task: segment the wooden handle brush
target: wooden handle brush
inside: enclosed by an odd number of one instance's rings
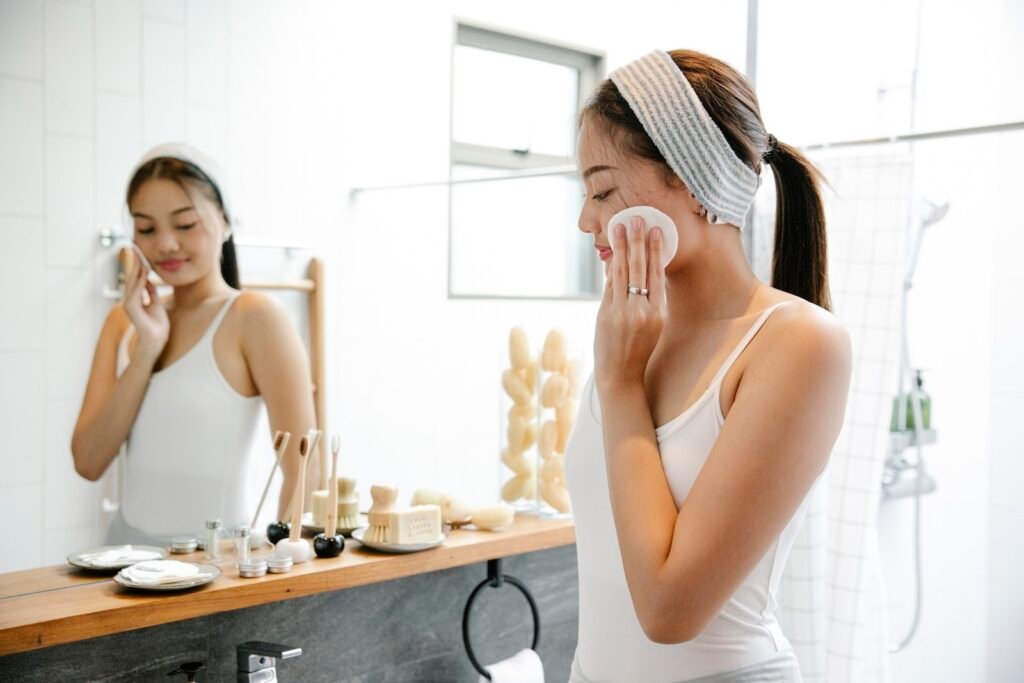
[[[303,509],[304,487],[309,450],[309,439],[304,436],[299,442],[300,470],[300,475],[296,484],[291,506],[292,508],[292,521],[289,540],[293,543],[298,542],[301,538],[301,522]]]
[[[268,477],[265,487],[263,490],[259,503],[250,525],[251,530],[255,528],[275,473],[280,466],[291,437],[290,432],[284,432],[279,430],[275,433],[274,442],[274,448],[276,456],[276,462]]]
[[[340,449],[340,436],[334,435],[331,442],[332,458],[332,463],[331,474],[329,482],[328,511],[326,533],[326,537],[332,537],[336,535],[337,523],[338,494],[337,479],[337,468],[338,456]]]

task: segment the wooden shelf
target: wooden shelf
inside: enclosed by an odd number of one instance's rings
[[[327,560],[316,559],[297,566],[289,573],[250,579],[240,578],[230,559],[219,561],[224,575],[205,587],[179,593],[145,593],[123,589],[108,577],[82,572],[63,565],[0,575],[0,656],[98,637],[268,603],[371,584],[494,559],[573,544],[576,536],[572,520],[547,520],[518,514],[512,527],[500,532],[453,530],[440,548],[412,554],[385,554],[363,549],[357,541],[348,540],[341,557]],[[201,553],[174,558],[203,562]]]

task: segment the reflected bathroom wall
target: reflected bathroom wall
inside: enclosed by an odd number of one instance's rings
[[[11,0],[0,5],[0,236],[6,246],[0,255],[0,318],[19,322],[0,328],[0,426],[11,441],[0,453],[0,509],[19,532],[23,553],[0,556],[0,571],[62,562],[69,551],[97,544],[106,521],[101,504],[107,482],[89,483],[75,475],[68,446],[100,325],[110,304],[101,291],[114,280],[113,251],[99,245],[100,229],[124,230],[124,190],[129,172],[143,151],[160,142],[177,139],[197,146],[221,163],[239,212],[238,242],[273,242],[306,246],[290,257],[282,250],[240,246],[241,274],[278,280],[290,277],[315,254],[324,257],[327,281],[326,380],[328,429],[341,432],[348,461],[363,487],[390,477],[406,492],[429,483],[467,492],[494,492],[499,438],[499,381],[508,328],[521,323],[533,331],[538,345],[549,328],[561,325],[579,348],[590,349],[594,302],[451,301],[448,295],[448,190],[387,193],[353,202],[350,188],[448,179],[450,168],[451,66],[455,18],[601,51],[619,63],[659,45],[687,44],[743,65],[746,3],[680,7],[641,1],[630,15],[608,22],[579,3],[393,3],[378,7],[314,0],[288,2],[211,0],[77,3]],[[576,238],[575,217],[558,216],[550,228]],[[285,298],[299,329],[305,331],[303,304]],[[646,19],[655,13],[663,20],[655,27]]]

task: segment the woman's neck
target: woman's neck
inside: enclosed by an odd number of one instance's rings
[[[219,271],[214,271],[208,275],[190,284],[173,287],[173,296],[174,308],[181,309],[195,308],[211,298],[226,295],[232,290],[224,280]]]
[[[712,230],[723,231],[716,235],[708,237],[691,256],[685,268],[667,275],[667,329],[691,329],[704,323],[738,318],[747,313],[762,284],[752,272],[742,248],[739,231],[725,226],[711,226]]]

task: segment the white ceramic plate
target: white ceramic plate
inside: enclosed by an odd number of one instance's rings
[[[122,545],[108,545],[89,549],[68,555],[66,559],[69,564],[76,567],[93,571],[117,571],[143,560],[128,561],[112,565],[96,565],[91,563],[88,557],[108,550],[122,547]],[[131,545],[132,549],[159,553],[158,557],[146,559],[166,559],[167,555],[166,549],[158,547],[145,545]]]
[[[325,527],[317,525],[313,521],[312,512],[305,512],[302,518],[302,532],[310,536],[314,536],[325,531]],[[336,529],[336,532],[346,537],[352,537],[353,533],[358,529],[365,528],[365,524],[351,528],[346,528],[340,527]],[[360,518],[365,515],[360,514]]]
[[[123,576],[120,572],[113,577],[114,581],[122,586],[136,590],[161,592],[185,590],[204,585],[211,582],[220,576],[222,572],[218,566],[210,564],[197,564],[199,575],[194,577],[190,577],[174,583],[156,584],[138,584]]]
[[[363,539],[366,529],[361,528],[356,530],[352,533],[352,537],[366,547],[383,552],[394,553],[408,553],[421,551],[437,547],[441,545],[447,537],[447,531],[442,531],[442,537],[438,540],[433,542],[416,544],[392,544],[367,541]]]

